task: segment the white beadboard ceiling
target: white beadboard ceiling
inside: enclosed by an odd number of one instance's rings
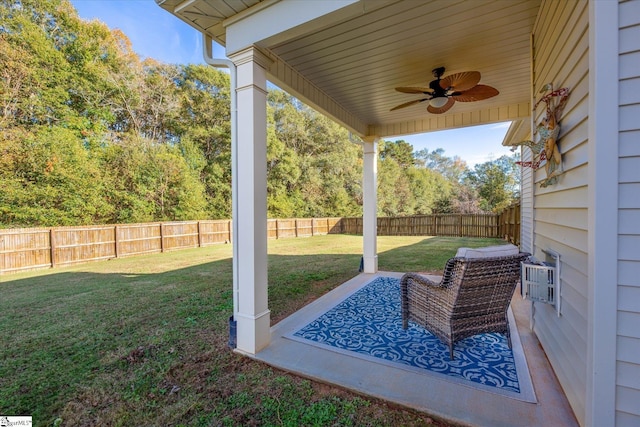
[[[256,40],[256,46],[278,59],[356,119],[352,122],[337,119],[360,134],[397,135],[500,121],[522,119],[530,114],[530,36],[541,0],[362,0],[359,13],[334,13],[331,21],[311,26],[314,30],[306,32],[298,27],[289,38],[286,33],[264,40]],[[417,104],[401,110],[389,111],[393,106],[421,97],[394,91],[396,86],[427,86],[433,78],[431,69],[446,66],[445,75],[472,70],[482,73],[480,83],[492,86],[501,91],[498,96],[482,101],[468,103],[458,102],[446,114],[434,115],[426,111],[426,103]],[[258,13],[279,0],[156,0],[159,6],[226,46],[225,24],[236,18]],[[294,95],[326,112],[332,111],[285,81],[275,78],[275,84],[280,83]],[[287,1],[307,1],[310,8],[317,0],[282,0]]]

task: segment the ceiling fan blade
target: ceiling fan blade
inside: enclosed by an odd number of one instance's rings
[[[481,78],[480,72],[476,71],[469,71],[454,74],[447,76],[440,81],[440,86],[444,89],[452,89],[458,91],[464,91],[472,88],[478,84]]]
[[[450,97],[457,101],[464,102],[470,102],[482,100],[495,96],[499,94],[498,90],[490,86],[486,85],[477,85],[468,90],[464,91],[457,94],[454,94]]]
[[[425,101],[429,100],[429,98],[422,98],[424,99],[420,99],[407,102],[396,106],[389,110],[392,111],[397,110],[403,108]]]
[[[427,87],[396,87],[395,90],[399,92],[408,93],[423,93],[427,94],[432,92],[432,89]]]
[[[452,98],[448,98],[447,103],[443,106],[439,108],[435,108],[430,105],[427,107],[427,111],[433,114],[441,114],[446,112],[447,111],[455,104],[455,100]]]

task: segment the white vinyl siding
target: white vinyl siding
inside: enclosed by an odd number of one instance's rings
[[[546,259],[543,250],[551,249],[561,254],[562,314],[559,318],[553,306],[536,303],[534,314],[534,329],[549,359],[579,422],[584,426],[586,409],[588,284],[587,275],[588,255],[588,103],[589,93],[588,3],[583,1],[543,1],[534,30],[534,92],[537,101],[542,95],[540,89],[551,82],[555,90],[567,86],[570,90],[569,99],[560,120],[561,130],[558,146],[562,155],[564,172],[556,184],[541,189],[540,184],[547,175],[543,166],[534,173],[534,255],[539,259]],[[540,103],[535,113],[535,124],[540,123],[545,114],[545,103]]]
[[[521,232],[520,247],[522,251],[526,252],[533,253],[533,169],[529,167],[523,167],[521,170]],[[532,151],[527,148],[522,148],[522,162],[529,162],[533,160]]]
[[[640,426],[640,243],[640,123],[638,119],[640,115],[640,1],[620,1],[619,6],[619,105],[620,128],[619,139],[619,154],[618,255],[618,296],[616,378],[616,426],[621,427]]]

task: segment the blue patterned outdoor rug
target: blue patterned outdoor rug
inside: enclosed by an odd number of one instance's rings
[[[455,360],[450,360],[448,347],[432,334],[420,326],[410,323],[408,329],[402,329],[399,278],[377,277],[333,308],[290,336],[294,339],[307,341],[330,349],[406,369],[432,373],[462,384],[535,403],[535,397],[518,335],[513,329],[514,321],[511,317],[513,351],[508,346],[506,337],[501,334],[482,334],[459,341],[455,346]]]

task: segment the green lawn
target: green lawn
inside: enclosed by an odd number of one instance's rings
[[[232,312],[232,265],[230,244],[92,263],[71,267],[0,277],[0,335],[0,415],[32,415],[35,425],[181,426],[348,425],[446,425],[421,414],[295,377],[233,353],[228,348],[228,319]],[[269,241],[269,302],[274,323],[359,273],[362,237],[333,235]],[[379,269],[390,271],[416,271],[439,270],[459,246],[482,246],[495,243],[499,240],[432,237],[378,237]]]

